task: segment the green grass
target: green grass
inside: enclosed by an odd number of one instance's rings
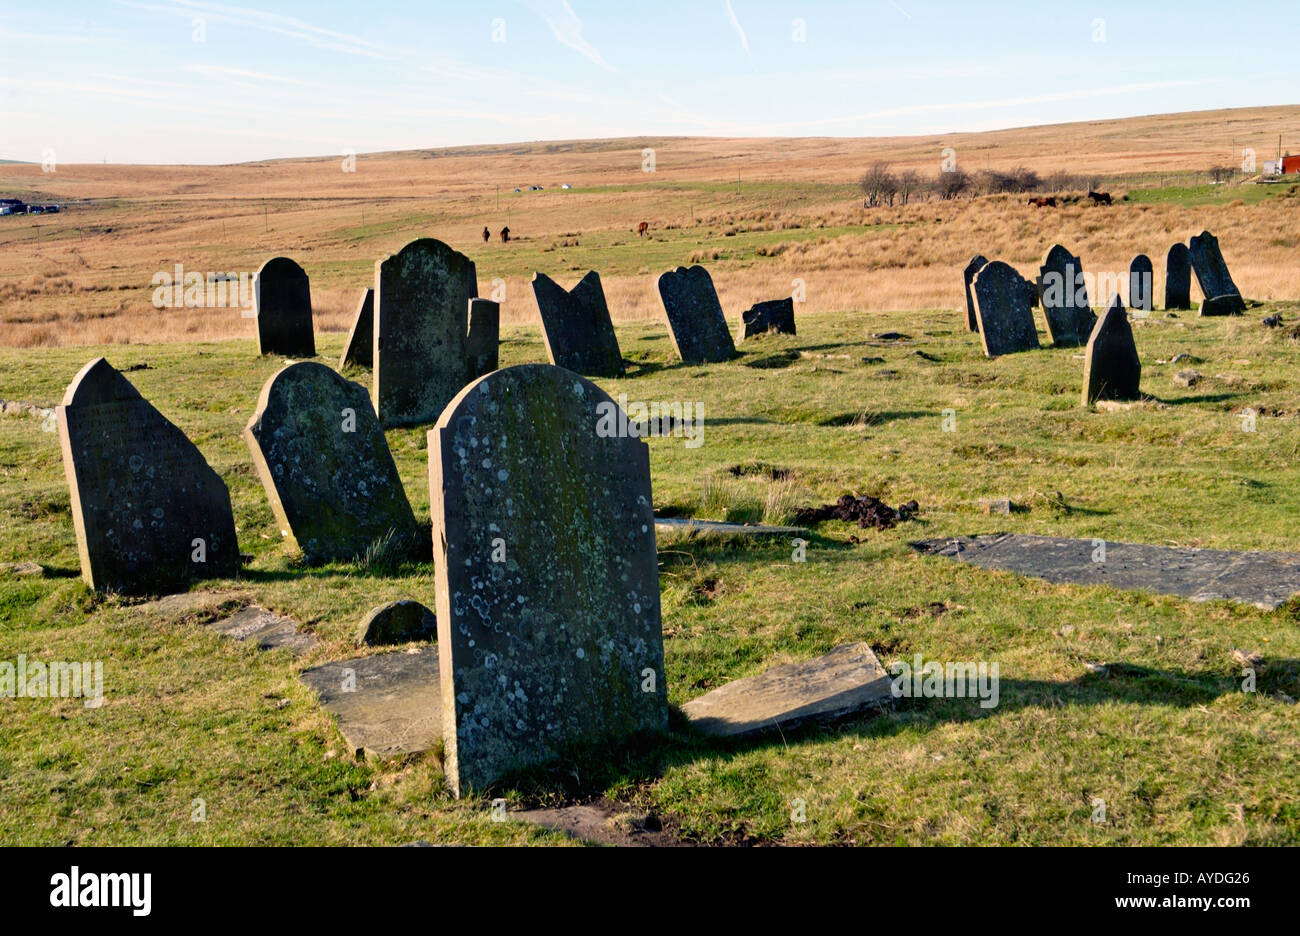
[[[1176,204],[1193,207],[1228,204],[1239,200],[1247,205],[1252,205],[1273,197],[1295,197],[1297,186],[1293,184],[1276,183],[1272,184],[1218,184],[1172,185],[1130,189],[1127,194],[1127,201],[1142,204]]]
[[[917,555],[906,544],[917,538],[1004,531],[1217,547],[1295,550],[1300,497],[1300,378],[1293,365],[1300,343],[1287,337],[1300,306],[1289,302],[1232,319],[1156,316],[1135,326],[1149,402],[1124,412],[1087,412],[1078,406],[1082,367],[1078,349],[1047,349],[986,361],[956,313],[845,313],[800,319],[800,336],[757,339],[731,363],[701,367],[675,364],[664,326],[620,326],[622,352],[639,366],[601,386],[631,400],[703,403],[704,445],[650,440],[655,506],[667,513],[782,522],[793,508],[853,492],[921,502],[920,518],[883,534],[829,522],[814,532],[804,564],[791,561],[792,544],[677,537],[659,543],[667,674],[674,707],[726,681],[865,639],[882,659],[998,662],[1001,705],[986,711],[970,700],[903,700],[887,712],[741,744],[696,739],[675,715],[669,737],[572,755],[479,797],[451,799],[435,752],[390,763],[356,762],[297,674],[302,668],[351,655],[354,625],[369,607],[401,596],[434,603],[431,565],[338,564],[305,570],[284,548],[240,433],[278,359],[257,359],[251,342],[0,352],[0,397],[53,405],[83,362],[103,352],[139,389],[191,437],[230,486],[242,550],[254,556],[239,582],[228,583],[313,630],[321,644],[305,661],[214,637],[193,617],[159,618],[82,587],[57,438],[32,417],[0,417],[0,561],[38,560],[48,572],[39,578],[0,577],[0,660],[104,660],[106,704],[92,711],[76,700],[0,700],[0,840],[11,844],[560,842],[553,834],[489,819],[489,797],[503,795],[513,808],[605,796],[657,811],[679,836],[705,843],[1300,843],[1300,708],[1284,699],[1300,697],[1300,602],[1275,611],[1094,588],[1061,586]],[[390,431],[389,442],[418,518],[429,519],[424,429]],[[504,329],[503,364],[546,360],[537,330]],[[1258,694],[1242,694],[1234,647],[1264,655]],[[1190,390],[1172,384],[1174,354],[1193,353],[1205,380]],[[977,500],[1005,495],[1024,508],[1006,518],[983,515]],[[342,335],[318,336],[324,361],[337,359]],[[869,336],[887,330],[913,335],[912,343],[880,345]],[[1277,309],[1288,323],[1270,331],[1258,319]],[[1245,407],[1260,412],[1254,433],[1241,430]],[[793,799],[805,800],[807,822],[791,822]],[[1091,822],[1096,797],[1106,801],[1107,823]],[[943,432],[943,410],[955,411],[956,432]],[[201,797],[208,821],[190,821]]]

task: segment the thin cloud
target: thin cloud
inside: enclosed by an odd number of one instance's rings
[[[747,57],[752,60],[752,56],[746,34],[733,8],[730,0],[725,0],[725,6],[731,25],[739,37],[742,47]]]
[[[612,72],[618,72],[617,68],[608,63],[601,55],[582,35],[583,23],[566,0],[525,0],[526,5],[545,21],[558,42],[578,52],[594,64]]]
[[[187,71],[192,72],[208,78],[229,80],[241,85],[255,87],[248,82],[273,82],[297,85],[307,84],[298,79],[258,72],[250,70],[209,64],[191,64],[183,67]]]

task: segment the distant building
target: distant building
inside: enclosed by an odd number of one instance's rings
[[[1284,156],[1281,161],[1281,174],[1295,174],[1300,173],[1300,155],[1294,156]]]

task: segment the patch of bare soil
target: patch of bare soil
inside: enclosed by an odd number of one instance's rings
[[[803,507],[795,510],[793,519],[795,524],[805,526],[832,519],[855,522],[862,528],[889,529],[899,523],[910,519],[920,510],[917,501],[911,500],[896,509],[890,507],[882,501],[869,495],[855,496],[846,494],[840,497],[836,503],[815,507]]]

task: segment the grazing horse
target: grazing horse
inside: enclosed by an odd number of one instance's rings
[[[1101,192],[1089,191],[1088,196],[1095,205],[1112,205],[1112,198],[1109,193]]]
[[[1028,200],[1027,204],[1036,207],[1057,207],[1057,199],[1053,196],[1045,197],[1033,197]]]
[[[506,226],[501,230],[500,235],[502,243],[508,243],[510,238],[510,229]]]
[[[642,221],[638,226],[637,230],[638,236],[643,236],[647,235],[648,231],[648,222]]]
[[[490,239],[490,232],[487,226],[485,226],[482,233],[483,240],[486,244]]]

